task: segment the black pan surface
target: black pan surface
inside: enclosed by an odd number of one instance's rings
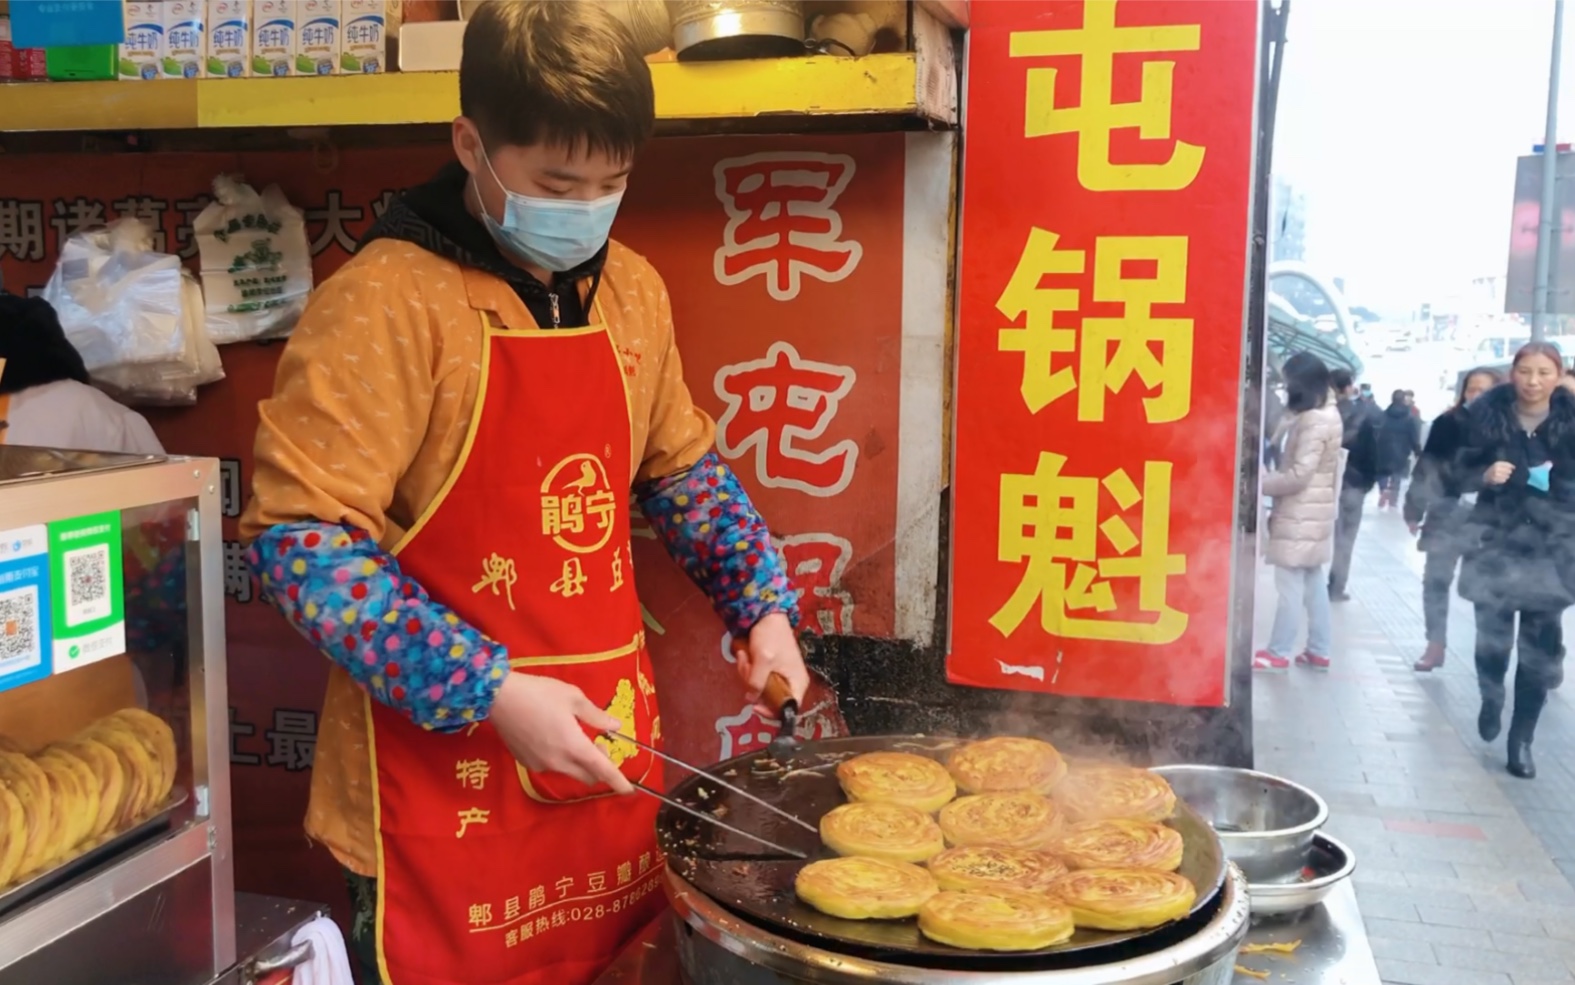
[[[1006,954],[953,948],[930,941],[918,932],[916,921],[854,921],[828,916],[798,901],[793,881],[804,860],[754,860],[755,856],[773,854],[766,847],[664,805],[657,816],[658,841],[673,871],[740,917],[804,942],[877,960],[944,968],[1075,966],[1113,960],[1122,951],[1161,945],[1167,938],[1187,936],[1190,926],[1213,911],[1227,869],[1220,842],[1206,821],[1179,800],[1176,812],[1166,823],[1183,834],[1185,853],[1180,871],[1198,890],[1192,914],[1180,923],[1145,931],[1117,932],[1079,930],[1068,942],[1039,951]],[[761,771],[770,758],[765,749],[718,764],[710,772],[816,827],[822,815],[846,801],[833,772],[839,761],[873,751],[905,751],[941,760],[967,740],[905,736],[872,736],[830,739],[804,743],[778,770]],[[701,777],[691,775],[668,791],[671,798],[815,859],[834,857],[814,833],[804,830],[743,797]]]

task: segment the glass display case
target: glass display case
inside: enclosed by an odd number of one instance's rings
[[[0,985],[97,985],[104,982],[206,983],[236,963],[235,901],[231,847],[218,462],[0,447]]]

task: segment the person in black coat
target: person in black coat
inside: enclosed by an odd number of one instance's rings
[[[1513,360],[1510,382],[1488,391],[1470,408],[1467,443],[1458,461],[1463,489],[1480,491],[1465,528],[1467,543],[1458,592],[1476,605],[1477,632],[1475,656],[1482,701],[1478,724],[1482,738],[1489,742],[1499,735],[1511,649],[1518,649],[1513,710],[1508,738],[1508,769],[1515,776],[1528,779],[1536,775],[1530,744],[1548,693],[1563,682],[1562,614],[1575,600],[1575,468],[1575,397],[1559,384],[1563,371],[1559,350],[1544,341],[1523,345]]]
[[[1469,416],[1468,407],[1475,399],[1503,381],[1500,372],[1484,367],[1470,371],[1462,380],[1456,405],[1434,420],[1416,463],[1403,505],[1403,516],[1413,536],[1421,532],[1417,548],[1426,554],[1423,581],[1423,601],[1427,647],[1413,669],[1426,673],[1445,664],[1449,596],[1463,548],[1460,527],[1465,513],[1460,502],[1462,487],[1455,465],[1467,441]]]
[[[1375,484],[1378,476],[1377,427],[1382,415],[1370,401],[1359,398],[1350,371],[1343,369],[1331,371],[1331,386],[1335,393],[1343,427],[1343,447],[1348,453],[1341,483],[1332,562],[1330,567],[1329,590],[1331,601],[1342,602],[1349,599],[1346,589],[1356,540],[1360,527],[1365,500]]]
[[[1420,423],[1413,414],[1403,390],[1395,390],[1392,395],[1392,402],[1384,411],[1378,429],[1379,509],[1398,506],[1401,483],[1405,474],[1409,470],[1412,456],[1421,453]]]

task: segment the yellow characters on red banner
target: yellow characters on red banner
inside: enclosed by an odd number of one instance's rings
[[[1114,103],[1115,55],[1191,51],[1200,50],[1200,25],[1116,27],[1116,0],[1085,0],[1082,28],[1011,33],[1009,48],[1011,57],[1079,56],[1081,70],[1080,105],[1068,107],[1056,106],[1056,68],[1028,68],[1024,135],[1031,137],[1073,133],[1078,136],[1078,181],[1090,191],[1173,191],[1189,187],[1200,171],[1205,154],[1204,147],[1176,140],[1170,158],[1162,163],[1115,164],[1111,160],[1111,135],[1117,129],[1136,128],[1143,139],[1170,139],[1175,61],[1144,60],[1140,96],[1136,102]]]
[[[1123,392],[1135,376],[1143,387],[1144,421],[1151,426],[1183,421],[1192,407],[1194,319],[1154,316],[1154,305],[1177,305],[1187,301],[1189,237],[1170,235],[1092,237],[1092,303],[1119,306],[1116,316],[1078,315],[1085,305],[1077,280],[1088,271],[1088,251],[1063,245],[1061,234],[1034,226],[995,307],[1014,324],[998,331],[997,350],[1022,354],[1020,395],[1033,414],[1075,392],[1078,423],[1106,422],[1107,394]],[[1042,630],[1055,637],[1148,644],[1174,643],[1186,631],[1188,615],[1167,603],[1168,579],[1186,572],[1186,556],[1170,551],[1172,462],[1145,461],[1141,488],[1123,467],[1102,476],[1066,474],[1067,457],[1041,450],[1033,474],[1001,474],[998,560],[1023,567],[1017,588],[988,621],[1004,636],[1013,636],[1038,604]],[[1201,170],[1205,148],[1177,140],[1164,163],[1118,164],[1111,161],[1111,134],[1117,129],[1136,128],[1143,139],[1170,139],[1175,62],[1145,60],[1137,102],[1114,103],[1115,55],[1198,50],[1199,26],[1115,26],[1115,0],[1088,0],[1080,28],[1011,33],[1009,43],[1012,57],[1079,56],[1081,68],[1080,104],[1056,105],[1056,68],[1031,68],[1026,71],[1025,137],[1076,134],[1078,183],[1092,192],[1175,191],[1189,186]],[[1136,580],[1138,619],[1117,618],[1112,581]],[[1123,517],[1142,504],[1137,533]],[[1115,507],[1102,511],[1102,498]]]

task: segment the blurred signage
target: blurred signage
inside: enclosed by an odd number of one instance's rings
[[[1505,295],[1505,313],[1530,314],[1533,308],[1538,227],[1540,223],[1543,158],[1539,155],[1520,157],[1517,161]],[[1558,221],[1553,239],[1554,253],[1551,274],[1553,288],[1551,306],[1552,314],[1575,315],[1575,154],[1563,150],[1560,144],[1556,165],[1555,197]]]
[[[1255,132],[1259,5],[1198,0],[978,4],[973,7],[964,164],[955,438],[949,680],[971,686],[1201,706],[1226,704],[1246,286]]]

